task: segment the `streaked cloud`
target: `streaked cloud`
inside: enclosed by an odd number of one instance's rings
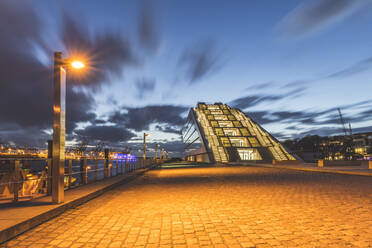
[[[280,23],[277,30],[280,36],[291,37],[302,37],[323,29],[335,23],[340,21],[349,16],[353,13],[359,10],[364,6],[372,2],[368,0],[364,0],[360,1],[356,0],[308,0],[298,6],[287,15]]]

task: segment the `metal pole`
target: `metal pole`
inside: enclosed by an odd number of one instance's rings
[[[83,165],[84,169],[84,184],[88,184],[88,170],[87,161],[88,160],[84,159],[84,167]]]
[[[116,177],[118,175],[119,171],[119,160],[116,160]]]
[[[109,163],[109,150],[107,148],[103,151],[105,151],[105,155],[104,166],[104,178],[107,178],[108,177],[109,167],[108,169]]]
[[[18,200],[19,183],[20,179],[20,162],[21,161],[18,160],[14,161],[14,188],[14,202],[17,202]]]
[[[104,178],[107,178],[108,176],[108,162],[106,158],[104,161]]]
[[[52,191],[52,158],[48,158],[47,160],[48,172],[47,189],[47,194],[50,195]]]
[[[63,67],[62,54],[61,52],[54,52],[54,76],[53,80],[54,90],[53,113],[54,116],[53,121],[53,155],[52,178],[52,199],[54,203],[62,203],[64,200],[64,174],[65,152],[65,107],[66,85],[66,72]]]
[[[48,140],[48,149],[47,166],[48,170],[47,171],[48,175],[47,182],[47,194],[50,195],[52,191],[52,161],[53,155],[52,157],[53,142],[52,140]]]
[[[72,159],[68,160],[68,167],[69,181],[68,186],[70,189],[72,182],[72,160],[70,160]]]
[[[143,164],[144,162],[143,167],[146,168],[146,162],[145,164],[146,158],[146,133],[144,133],[143,136]]]
[[[95,173],[94,180],[97,181],[98,179],[98,161],[96,157],[95,162]]]
[[[123,174],[123,160],[121,160],[121,174]]]
[[[155,157],[154,155],[156,161],[157,158],[157,150],[158,144],[155,144]]]

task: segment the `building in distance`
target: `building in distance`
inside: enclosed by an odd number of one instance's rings
[[[210,104],[198,103],[196,107],[190,109],[186,124],[182,131],[182,136],[185,147],[185,153],[187,161],[205,162],[209,163],[220,162],[225,163],[230,162],[253,161],[267,162],[271,163],[273,160],[278,161],[296,161],[296,158],[277,140],[269,133],[240,110],[221,103]]]

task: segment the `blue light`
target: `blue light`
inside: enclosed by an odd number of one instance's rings
[[[132,154],[122,154],[118,153],[114,155],[114,159],[125,160],[132,160],[136,159],[136,156]]]

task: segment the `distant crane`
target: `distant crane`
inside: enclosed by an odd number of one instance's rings
[[[345,136],[344,141],[342,147],[342,152],[340,152],[344,154],[346,160],[352,160],[353,158],[353,144],[352,131],[350,121],[349,124],[349,130],[346,128],[344,119],[342,115],[341,110],[342,109],[338,108],[338,111],[340,119]],[[349,135],[348,133],[349,131]]]
[[[339,114],[340,120],[344,134],[346,135],[344,136],[350,135],[350,136],[352,135],[352,131],[350,121],[349,124],[349,130],[346,129],[345,122],[341,112],[341,110],[342,109],[338,108],[338,112]],[[349,131],[349,135],[348,133]]]

